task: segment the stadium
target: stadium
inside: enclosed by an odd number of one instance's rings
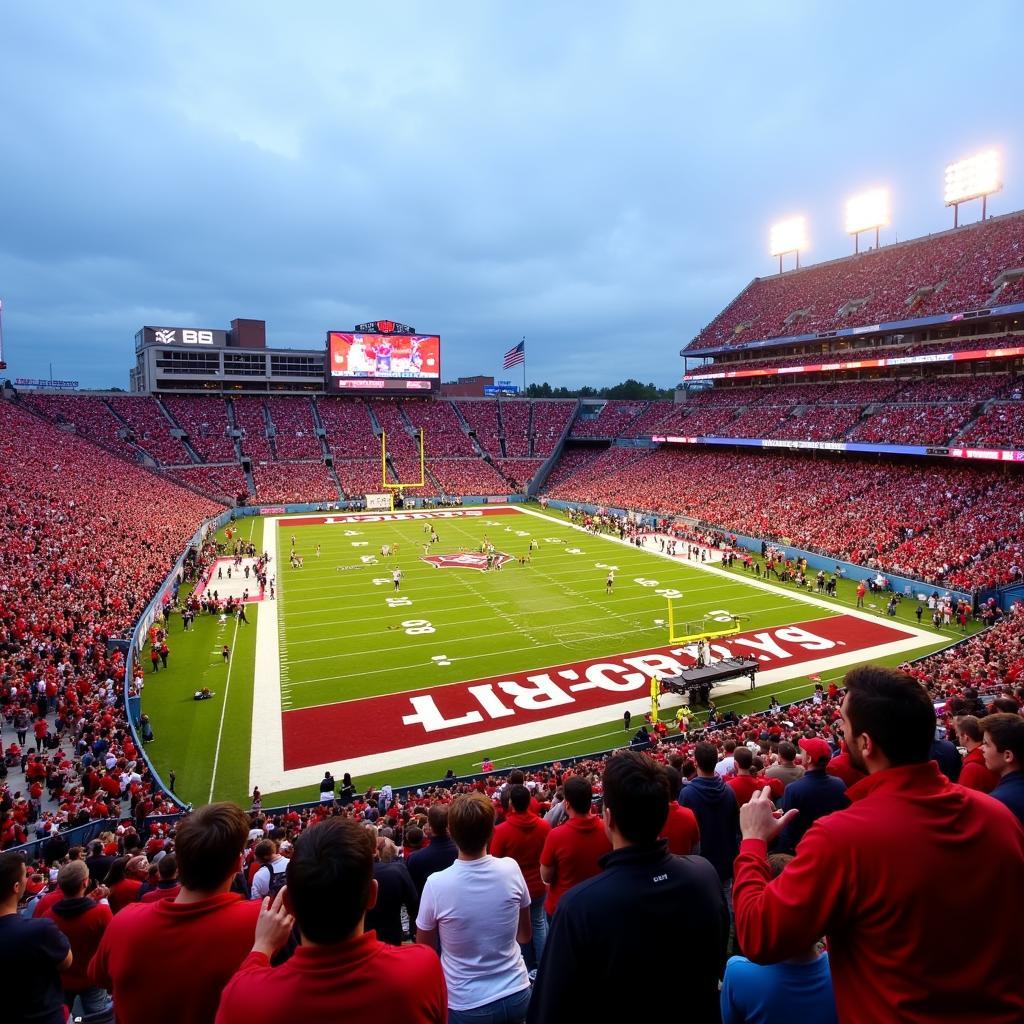
[[[302,970],[305,945],[355,942],[310,909],[345,885],[368,832],[381,903],[363,900],[357,918],[409,957],[382,962],[380,978],[416,978],[417,989],[367,1010],[352,991],[301,1015],[320,1020],[350,1004],[357,1020],[411,1019],[448,1020],[500,1001],[507,1020],[560,1021],[571,1011],[551,979],[577,957],[627,975],[643,961],[608,934],[592,949],[584,933],[603,935],[594,883],[623,868],[597,862],[560,890],[549,847],[565,822],[603,817],[609,858],[659,840],[676,917],[660,924],[655,897],[625,876],[599,898],[650,915],[651,942],[679,938],[692,945],[694,1020],[772,1020],[727,1009],[742,987],[726,951],[767,972],[808,945],[770,900],[784,879],[822,911],[807,926],[824,947],[826,1021],[1024,1020],[1023,962],[1008,934],[973,962],[956,936],[958,913],[985,905],[1004,923],[1020,916],[1024,761],[1024,211],[988,213],[1003,183],[988,151],[945,170],[954,227],[882,245],[888,197],[871,192],[847,206],[852,255],[808,264],[805,222],[779,222],[769,247],[779,271],[754,278],[665,359],[677,366],[671,398],[544,397],[527,385],[528,338],[504,352],[504,369],[523,373],[523,387],[482,375],[446,380],[445,322],[406,324],[400,296],[359,324],[324,320],[319,344],[304,349],[269,346],[267,321],[137,323],[124,355],[131,390],[95,390],[24,375],[9,348],[0,403],[2,764],[0,826],[3,898],[25,920],[53,919],[69,943],[55,1001],[91,1020],[235,1020],[263,989],[245,990],[245,962],[277,1008],[271,978]],[[130,906],[229,893],[236,917],[207,932],[212,957],[173,1012],[153,1009],[132,985],[131,947],[187,927],[182,919],[158,925]],[[486,1000],[457,961],[459,898],[418,876],[433,850],[438,874],[475,856],[514,865],[517,933],[494,937],[514,954],[480,958]],[[947,834],[963,823],[963,846],[920,847],[919,802],[867,810],[880,776],[934,768]],[[959,899],[922,908],[880,850],[930,879],[975,876]],[[216,862],[212,834],[247,832],[221,886],[199,882],[196,850]],[[887,887],[862,917],[817,875],[859,886],[864,862]],[[920,934],[873,958],[862,951],[904,925],[882,903],[905,899],[920,916]],[[838,803],[811,813],[790,788],[815,775]],[[893,753],[914,722],[930,715],[927,757]],[[728,795],[724,840],[698,790],[713,783]],[[671,806],[647,837],[639,817],[654,785]],[[595,1020],[622,1020],[622,1005],[578,996]],[[345,869],[327,884],[308,864],[338,856]],[[710,874],[717,910],[702,919],[701,870]],[[496,831],[474,848],[470,804]],[[516,831],[528,817],[545,828],[535,849]],[[106,917],[89,938],[73,923],[79,913]],[[844,868],[859,829],[868,860]],[[412,898],[394,895],[394,873],[411,876]],[[921,956],[930,992],[904,969]],[[779,981],[751,975],[744,984],[762,994]],[[807,993],[779,990],[792,1007]]]

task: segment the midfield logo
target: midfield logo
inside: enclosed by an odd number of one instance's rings
[[[484,554],[473,552],[463,552],[458,554],[422,556],[422,560],[431,564],[438,568],[457,568],[472,569],[478,571],[487,571],[487,558]],[[503,565],[508,562],[513,561],[513,557],[507,554],[496,552],[493,557],[493,566]]]

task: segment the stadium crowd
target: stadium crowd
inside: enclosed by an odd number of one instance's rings
[[[1011,215],[813,266],[795,272],[754,279],[692,342],[687,352],[742,344],[746,341],[823,332],[949,312],[958,312],[983,307],[993,294],[1000,273],[1018,267],[1024,239],[1024,215]]]
[[[687,517],[749,536],[770,538],[854,563],[917,578],[931,584],[972,589],[1014,582],[1024,574],[1021,547],[1024,542],[1020,478],[976,468],[887,464],[847,459],[839,461],[768,452],[755,457],[731,453],[612,447],[593,460],[579,456],[582,465],[566,476],[556,467],[547,497]]]
[[[674,950],[686,960],[688,1019],[703,1021],[1017,1021],[1024,1012],[1023,953],[1010,936],[1024,891],[1024,610],[1019,606],[988,631],[899,671],[869,668],[817,685],[811,698],[756,714],[679,718],[676,737],[653,729],[625,752],[462,780],[404,791],[386,785],[361,791],[347,774],[338,784],[328,772],[312,805],[273,813],[213,803],[152,834],[127,821],[85,848],[48,843],[38,861],[0,854],[0,971],[14,1019],[62,1020],[63,1004],[100,1016],[112,1002],[119,1022],[313,1019],[563,1021],[578,1013],[592,1020],[622,1020],[636,1001],[629,985],[595,983],[593,963],[622,980],[643,976],[653,950]],[[987,907],[983,930],[944,927],[963,902]],[[153,998],[173,978],[173,999]]]

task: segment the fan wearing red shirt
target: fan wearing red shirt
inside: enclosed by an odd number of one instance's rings
[[[124,908],[110,924],[88,970],[94,983],[113,993],[118,1024],[212,1024],[221,991],[250,950],[259,907],[229,890],[239,867],[250,824],[248,815],[232,803],[213,803],[190,814],[177,828],[175,843],[181,889],[176,897],[149,904],[133,904]]]
[[[682,780],[680,772],[674,766],[666,765],[665,770],[668,775],[672,797],[669,803],[669,814],[658,838],[667,840],[669,852],[675,855],[684,856],[696,853],[699,849],[700,831],[696,816],[690,808],[681,806],[676,798],[682,787]]]
[[[823,935],[827,937],[837,1012],[844,1024],[975,1022],[1017,1024],[1024,1018],[1024,945],[1015,940],[1024,899],[1024,831],[1008,808],[987,796],[950,783],[929,758],[937,717],[926,690],[908,674],[889,668],[865,665],[848,673],[841,718],[850,760],[868,776],[848,790],[851,806],[818,819],[806,833],[788,870],[771,881],[766,849],[795,811],[776,819],[767,793],[757,794],[740,812],[743,840],[735,865],[734,900],[737,939],[745,954],[756,963],[773,963],[796,955]],[[948,927],[970,907],[985,907],[984,929]]]
[[[425,945],[391,946],[378,940],[374,931],[364,932],[365,912],[376,903],[377,881],[373,878],[374,840],[370,832],[350,818],[331,818],[308,829],[297,838],[288,871],[288,884],[279,891],[273,902],[264,897],[250,953],[224,989],[215,1024],[247,1024],[265,1020],[373,1021],[377,1024],[442,1024],[447,1018],[447,992],[438,955]],[[280,967],[272,968],[269,961],[288,939],[296,922],[302,939],[293,956]]]
[[[545,842],[540,861],[541,880],[549,887],[544,909],[550,919],[555,913],[559,900],[572,887],[601,872],[600,858],[611,851],[612,847],[601,819],[591,814],[592,790],[590,782],[581,776],[571,776],[563,785],[568,818],[563,824],[551,830]]]
[[[744,745],[736,748],[734,755],[736,775],[726,779],[726,783],[733,791],[738,806],[742,807],[755,793],[760,791],[764,786],[772,784],[767,780],[758,778],[752,774],[753,755],[750,749]]]
[[[982,750],[983,732],[977,718],[971,714],[957,719],[956,728],[961,744],[967,751],[963,759],[958,784],[967,788],[986,793],[992,793],[1000,778],[986,767]]]

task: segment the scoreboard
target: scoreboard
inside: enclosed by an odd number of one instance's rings
[[[387,319],[359,325],[350,331],[328,331],[325,364],[325,382],[327,393],[378,393],[385,392],[430,394],[440,389],[440,336],[420,333],[405,325]]]

